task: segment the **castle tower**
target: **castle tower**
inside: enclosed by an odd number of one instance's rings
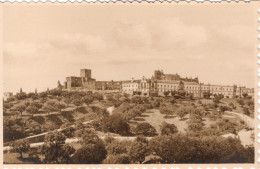
[[[22,93],[23,92],[21,87],[20,89],[20,93]]]
[[[91,78],[91,69],[80,69],[80,77],[89,78]]]
[[[161,70],[162,71],[158,70],[155,70],[154,73],[154,78],[157,80],[161,80],[163,76],[163,71]]]
[[[37,94],[37,87],[35,90],[35,94]]]

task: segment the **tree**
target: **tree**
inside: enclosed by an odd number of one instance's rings
[[[49,114],[49,113],[53,112],[58,110],[59,109],[55,107],[55,104],[57,103],[53,102],[47,101],[49,102],[45,102],[47,103],[43,106],[44,111],[47,112],[48,116]]]
[[[60,102],[56,102],[54,106],[59,110],[60,113],[62,109],[66,108],[66,105],[65,104]]]
[[[82,98],[82,102],[86,103],[88,105],[94,101],[94,97],[90,95],[88,95]]]
[[[23,158],[23,153],[25,153],[29,151],[30,147],[29,142],[23,139],[24,140],[15,141],[12,145],[13,150],[20,154],[20,158]]]
[[[20,114],[22,117],[22,111],[23,113],[26,109],[26,106],[24,105],[20,105],[16,107],[16,109]]]
[[[219,104],[220,102],[220,98],[221,100],[220,96],[216,95],[215,96],[213,100],[213,101],[215,104]]]
[[[220,106],[219,108],[221,112],[224,112],[228,110],[228,107],[226,106]]]
[[[73,99],[72,103],[78,107],[78,106],[82,105],[82,103],[81,99],[77,98],[76,98],[74,99]]]
[[[249,93],[243,93],[242,95],[244,99],[247,98],[248,94]]]
[[[23,100],[27,98],[27,97],[26,93],[22,92],[21,92],[17,94],[16,93],[16,98],[19,100]]]
[[[106,148],[109,155],[115,155],[122,154],[126,154],[127,152],[128,147],[130,143],[127,141],[121,141],[115,140],[111,142]]]
[[[207,92],[203,92],[203,98],[209,99],[211,94],[210,93],[208,90]]]
[[[32,115],[38,113],[38,108],[35,106],[30,105],[30,106],[27,107],[26,110],[30,115],[31,113],[32,118],[34,116]]]
[[[105,164],[130,164],[130,159],[128,155],[126,154],[119,154],[117,155],[108,155],[106,159],[101,163]]]
[[[192,113],[190,116],[190,118],[188,122],[188,127],[189,131],[196,132],[201,131],[204,125],[202,122],[202,118],[200,114],[198,114]]]
[[[37,101],[33,102],[29,105],[31,105],[37,107],[38,109],[42,108],[43,104]]]
[[[172,99],[171,97],[170,102],[172,105],[176,103],[176,101],[173,97]]]
[[[242,107],[246,104],[245,103],[243,99],[238,99],[237,101]]]
[[[180,118],[182,120],[184,120],[184,117],[189,113],[187,109],[185,108],[179,108],[176,113]]]
[[[167,97],[170,93],[170,91],[165,91],[163,92],[165,97]]]
[[[61,152],[63,152],[59,154],[61,155],[58,157],[58,163],[65,164],[70,164],[72,163],[71,156],[76,150],[71,146],[66,144],[61,147]]]
[[[178,128],[173,124],[168,124],[170,123],[163,122],[160,126],[161,135],[167,135],[174,134],[178,132]]]
[[[177,91],[175,90],[173,91],[171,91],[171,96],[175,97],[175,96],[177,93]]]
[[[243,111],[244,114],[249,116],[250,114],[250,112],[248,108],[246,106],[245,108],[244,106]]]
[[[161,157],[163,163],[220,163],[229,162],[227,163],[242,162],[249,161],[247,158],[249,154],[246,154],[247,150],[243,147],[238,139],[218,137],[219,136],[205,137],[192,137],[187,135],[181,134],[174,134],[176,135],[163,136],[159,136],[152,138],[149,142],[150,149],[157,155]]]
[[[138,104],[142,104],[142,100],[141,96],[134,96],[131,98],[131,102],[134,103]]]
[[[159,108],[161,103],[162,102],[158,99],[154,100],[152,103],[152,107],[155,108]]]
[[[81,138],[82,148],[78,149],[72,158],[74,163],[79,164],[98,164],[100,163],[106,158],[107,152],[104,145],[103,141],[92,131],[90,130],[86,130],[82,136]]]
[[[157,134],[156,130],[151,124],[147,122],[142,122],[144,123],[138,123],[135,129],[136,136],[137,135],[142,135],[150,137],[156,136]]]
[[[150,154],[150,152],[148,144],[148,140],[142,136],[138,136],[135,140],[130,146],[128,154],[132,162],[134,163],[138,162],[140,164],[144,161],[146,156]]]
[[[70,98],[65,98],[64,101],[67,105],[68,107],[69,105],[72,101],[72,99]]]
[[[31,96],[31,98],[33,101],[38,99],[38,95],[36,94],[35,94]]]
[[[62,92],[63,91],[56,89],[54,89],[50,91],[50,95],[57,96],[61,96]]]
[[[188,95],[188,99],[192,100],[193,98],[193,94],[191,93],[189,94]]]
[[[51,132],[51,133],[45,136],[44,144],[41,148],[41,152],[45,157],[44,161],[46,162],[44,163],[69,163],[70,161],[70,156],[74,153],[75,149],[72,147],[68,145],[65,145],[65,141],[66,139],[65,135],[60,132]]]
[[[113,94],[110,94],[106,95],[106,100],[107,100],[111,102],[115,101],[114,100]]]
[[[99,100],[97,101],[103,100],[103,95],[98,92],[95,92],[93,95],[94,99]]]
[[[161,114],[164,114],[166,118],[167,116],[168,118],[168,116],[173,114],[173,110],[170,108],[164,105],[161,105],[159,110]]]
[[[46,92],[42,92],[38,94],[39,97],[43,99],[46,99],[48,95],[48,93]]]
[[[129,133],[130,126],[129,125],[125,119],[124,119],[122,114],[118,113],[113,113],[112,115],[108,117],[103,119],[102,128],[105,132],[109,131],[110,132],[117,133],[123,135],[128,135]]]

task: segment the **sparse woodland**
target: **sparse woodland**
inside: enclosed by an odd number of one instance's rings
[[[170,96],[166,92],[164,97],[148,97],[137,94],[132,96],[120,93],[103,94],[99,92],[62,91],[54,89],[49,91],[38,93],[19,93],[3,102],[4,123],[4,147],[10,146],[10,150],[4,152],[4,163],[47,163],[104,164],[127,164],[132,163],[136,164],[151,163],[254,163],[254,145],[243,146],[240,136],[240,131],[253,131],[246,121],[228,112],[234,112],[252,118],[254,117],[254,100],[245,94],[240,98],[224,98],[220,95],[216,95],[211,99],[206,92],[200,100],[182,92],[181,97]],[[42,143],[38,146],[31,147],[31,143]],[[222,137],[227,134],[233,134],[235,137]],[[107,108],[114,108],[110,113]]]

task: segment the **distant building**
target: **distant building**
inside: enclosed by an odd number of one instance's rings
[[[123,92],[128,94],[132,94],[137,91],[139,91],[140,85],[139,87],[140,81],[141,80],[137,80],[131,79],[133,80],[122,81],[122,90]]]
[[[163,70],[155,70],[154,75],[150,78],[145,78],[144,76],[140,79],[136,80],[114,81],[98,81],[91,77],[91,69],[80,69],[80,77],[71,76],[66,78],[63,86],[58,82],[57,88],[61,89],[72,90],[82,89],[91,91],[96,90],[115,90],[130,94],[135,94],[133,93],[138,92],[143,95],[152,96],[163,96],[165,92],[180,91],[184,91],[187,93],[199,98],[202,97],[205,92],[209,92],[211,95],[220,94],[224,95],[224,97],[242,97],[244,92],[250,96],[254,96],[254,89],[233,85],[234,86],[208,84],[200,83],[198,77],[194,78],[181,77],[179,74],[164,74]]]
[[[88,90],[121,90],[122,86],[122,85],[121,81],[96,81],[96,79],[92,78],[91,75],[91,70],[89,69],[81,69],[80,72],[80,77],[71,76],[66,78],[66,82],[65,80],[63,87],[58,81],[58,85],[57,88],[61,88],[71,90],[83,89]]]
[[[11,92],[4,92],[3,98],[5,102],[6,101],[11,97],[13,96],[13,93]]]
[[[66,80],[63,87],[70,90],[73,89],[85,88],[90,90],[94,90],[95,88],[96,79],[91,78],[91,70],[89,69],[81,69],[80,72],[80,77],[70,76],[71,77],[66,77]],[[58,87],[60,87],[59,85]]]

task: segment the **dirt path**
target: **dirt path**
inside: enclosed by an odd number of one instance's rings
[[[254,141],[251,137],[251,136],[253,132],[254,131],[248,130],[242,129],[244,130],[239,131],[238,134],[239,137],[241,141],[241,144],[244,146],[254,145]],[[249,127],[254,128],[254,120],[253,118],[243,114],[235,112],[227,111],[226,112],[233,115],[234,116],[236,116],[245,121],[245,122],[248,126]],[[230,134],[221,135],[224,137],[237,137],[233,134],[229,133]]]
[[[135,136],[131,137],[121,136],[116,136],[112,138],[119,140],[120,141],[126,140],[131,141],[132,141],[137,138]],[[79,142],[79,139],[77,138],[67,138],[65,141],[66,144],[71,143]],[[45,143],[43,142],[37,142],[39,143],[34,143],[30,144],[31,149],[32,148],[35,148],[43,145]],[[3,147],[3,150],[4,152],[12,150],[11,149],[11,147],[9,146],[5,146],[7,147]],[[105,136],[98,137],[101,139],[104,140],[105,138]],[[146,137],[149,141],[152,137]]]
[[[226,111],[227,113],[237,116],[241,119],[244,120],[249,127],[254,128],[254,120],[255,122],[254,118],[251,117],[240,113],[228,111]]]

